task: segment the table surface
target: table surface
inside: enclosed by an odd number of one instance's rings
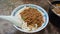
[[[42,7],[48,12],[49,5],[46,0],[0,0],[0,15],[4,15],[7,16],[11,15],[12,12],[14,8],[18,7],[19,5],[26,4],[34,4],[38,5]],[[5,20],[1,19],[0,20],[0,34],[27,34],[29,33],[24,33],[20,31],[13,27],[13,26],[10,21]],[[60,29],[56,27],[49,22],[47,26],[42,30],[36,33],[32,33],[35,34],[60,34]]]

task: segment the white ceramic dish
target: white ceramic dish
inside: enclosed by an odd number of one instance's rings
[[[19,28],[15,25],[14,26],[17,30],[28,33],[32,33],[40,31],[46,27],[48,23],[49,19],[47,12],[41,7],[33,4],[24,4],[22,5],[21,5],[14,9],[11,15],[11,16],[15,16],[19,11],[21,9],[25,7],[25,6],[35,8],[39,10],[39,12],[41,12],[43,16],[44,20],[44,22],[41,27],[40,26],[37,30],[33,31],[25,31]]]

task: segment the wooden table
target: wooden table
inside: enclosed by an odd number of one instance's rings
[[[25,4],[34,4],[38,5],[42,7],[48,12],[49,5],[48,4],[46,0],[0,0],[0,15],[7,15],[5,16],[11,15],[12,11],[13,11],[13,9],[20,5]],[[29,33],[24,33],[14,28],[10,21],[5,20],[1,19],[0,20],[0,34],[27,34]],[[48,24],[43,30],[36,33],[32,33],[35,34],[60,34],[60,29],[56,27],[49,22]]]

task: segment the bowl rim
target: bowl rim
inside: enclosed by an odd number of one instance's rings
[[[45,26],[41,27],[41,30],[39,27],[39,30],[31,32],[28,32],[24,31],[16,26],[14,25],[13,25],[16,29],[21,31],[24,32],[28,33],[32,33],[40,31],[46,27],[49,21],[48,13],[41,7],[37,5],[33,4],[24,4],[22,5],[21,5],[14,9],[11,15],[12,16],[14,16],[14,12],[16,12],[18,8],[22,7],[20,6],[30,5],[38,7],[45,13],[46,13],[47,19],[47,23],[46,21]]]

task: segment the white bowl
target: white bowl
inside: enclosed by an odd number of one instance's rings
[[[14,16],[18,13],[18,11],[26,6],[27,6],[38,9],[40,13],[41,12],[42,13],[44,20],[44,22],[41,27],[40,26],[37,30],[33,31],[25,31],[19,28],[15,25],[14,26],[17,30],[28,33],[32,33],[40,31],[46,27],[48,23],[49,19],[47,12],[41,7],[37,5],[31,4],[25,4],[21,5],[14,9],[11,15]]]

